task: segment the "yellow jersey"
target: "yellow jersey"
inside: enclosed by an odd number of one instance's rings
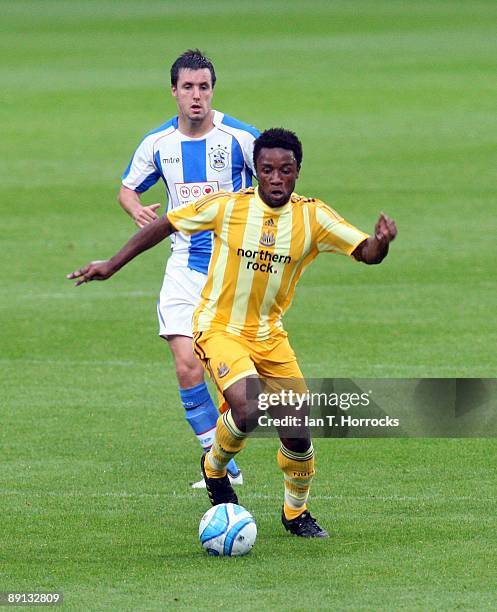
[[[282,329],[282,316],[291,304],[297,282],[305,269],[320,252],[333,252],[349,255],[368,235],[354,227],[320,200],[293,194],[288,202],[280,207],[274,209],[263,202],[256,189],[251,188],[236,193],[220,192],[207,196],[185,207],[168,212],[167,216],[174,227],[187,234],[208,230],[214,232],[214,244],[206,282],[193,319],[193,332],[202,332],[217,329],[258,341],[263,341]]]

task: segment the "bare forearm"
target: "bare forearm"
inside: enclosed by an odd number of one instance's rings
[[[359,261],[361,261],[369,265],[372,265],[381,263],[388,253],[389,247],[389,243],[384,241],[377,240],[376,237],[369,237],[358,246],[352,255]]]
[[[156,203],[148,205],[143,205],[140,198],[140,194],[122,185],[121,186],[118,197],[118,200],[121,206],[130,216],[138,227],[141,228],[159,218],[157,212],[160,207],[160,203]]]
[[[139,254],[151,248],[175,231],[174,226],[173,228],[166,215],[148,224],[135,234],[109,261],[112,268],[112,273],[116,272]]]
[[[142,252],[151,248],[160,242],[176,230],[171,224],[166,216],[148,224],[138,232],[122,247],[118,253],[108,260],[96,261],[91,262],[82,268],[75,271],[67,275],[67,279],[77,279],[75,285],[78,286],[93,281],[102,281],[107,279],[114,275],[117,271]]]
[[[389,249],[389,243],[394,240],[397,234],[397,228],[395,222],[382,212],[375,226],[375,230],[374,234],[359,244],[352,254],[354,258],[367,264],[377,264],[381,263],[388,253]]]
[[[118,196],[118,201],[122,208],[126,212],[133,218],[136,213],[141,207],[141,201],[139,195],[134,191],[128,188],[121,186]]]

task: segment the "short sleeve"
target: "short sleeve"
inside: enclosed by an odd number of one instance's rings
[[[145,138],[140,144],[133,155],[126,169],[121,178],[124,186],[139,193],[145,192],[155,184],[160,179],[161,175],[154,163],[153,145],[152,138]]]
[[[256,128],[252,128],[253,132],[249,133],[243,141],[242,147],[244,159],[245,163],[250,170],[251,174],[255,176],[255,170],[253,161],[253,157],[254,143],[256,138],[260,134]],[[255,133],[257,136],[254,136]]]
[[[314,242],[319,252],[337,252],[349,256],[359,244],[369,237],[368,235],[346,221],[335,211],[320,201],[315,208],[315,215]]]
[[[174,209],[167,213],[168,218],[175,228],[187,234],[191,234],[206,230],[215,231],[217,222],[220,214],[220,210],[223,200],[223,192],[218,192],[204,197],[186,206]]]

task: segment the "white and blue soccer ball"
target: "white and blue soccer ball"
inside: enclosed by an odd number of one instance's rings
[[[212,507],[202,517],[199,527],[199,538],[202,546],[210,556],[241,556],[249,553],[256,541],[257,529],[254,518],[246,509],[239,505],[231,503],[224,503]]]

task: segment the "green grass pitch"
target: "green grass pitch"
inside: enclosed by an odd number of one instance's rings
[[[155,304],[169,248],[164,244],[141,257],[109,282],[74,289],[63,276],[90,259],[110,256],[134,230],[115,200],[119,178],[141,136],[175,113],[167,88],[169,63],[185,48],[199,46],[214,59],[218,75],[214,107],[264,128],[280,125],[296,130],[305,145],[299,192],[323,198],[356,225],[370,231],[380,209],[398,220],[399,235],[385,264],[371,269],[338,257],[321,256],[304,277],[285,323],[305,374],[315,377],[494,377],[497,370],[495,310],[495,169],[497,165],[497,72],[496,3],[490,0],[231,1],[149,2],[4,0],[0,3],[2,196],[0,452],[0,590],[63,590],[67,610],[135,610],[494,609],[497,593],[495,439],[316,440],[318,473],[312,490],[311,509],[332,535],[328,541],[305,541],[287,536],[279,522],[282,488],[274,440],[251,440],[239,460],[247,478],[239,498],[254,514],[260,531],[256,547],[246,559],[209,559],[198,546],[196,530],[208,503],[205,494],[185,486],[198,476],[198,449],[181,414],[169,354],[156,335]],[[146,195],[147,203],[164,197],[161,187]]]

